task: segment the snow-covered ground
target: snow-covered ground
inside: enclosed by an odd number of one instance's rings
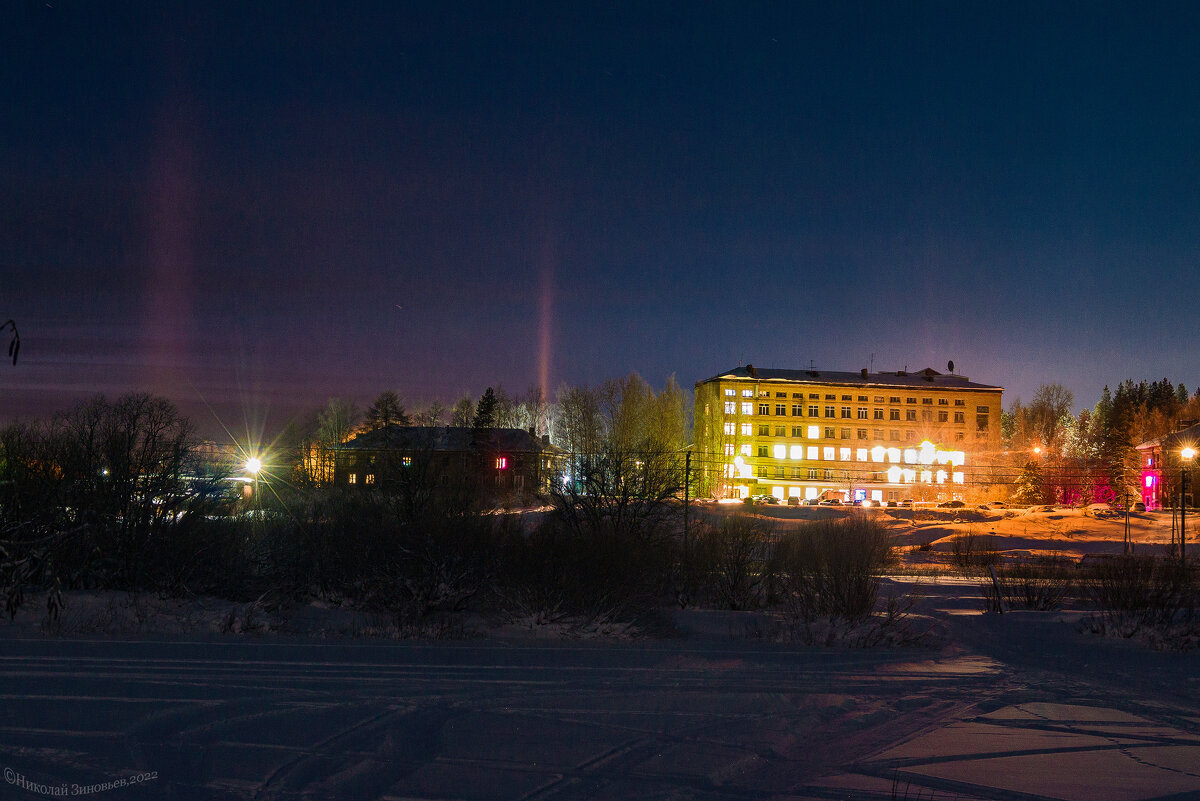
[[[536,620],[492,630],[488,639],[420,642],[380,638],[387,624],[336,608],[304,607],[278,633],[264,634],[263,612],[208,599],[184,603],[102,595],[69,597],[60,634],[44,634],[33,611],[0,627],[0,798],[35,798],[40,789],[126,783],[94,794],[105,798],[532,799],[1200,799],[1200,653],[1156,652],[1137,643],[1081,633],[1078,610],[984,615],[979,583],[926,569],[917,581],[914,625],[931,631],[922,647],[862,649],[767,642],[762,614],[691,611],[679,615],[674,635],[629,639],[627,631],[592,631],[586,641]],[[896,522],[898,536],[937,549],[965,527],[1003,539],[1000,550],[1051,551],[1079,555],[1121,551],[1123,522],[1058,511]],[[1170,518],[1142,515],[1138,548],[1159,547],[1170,538]],[[912,591],[913,578],[888,578],[884,592]]]

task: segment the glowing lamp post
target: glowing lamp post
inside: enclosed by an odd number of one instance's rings
[[[255,501],[258,502],[259,488],[259,474],[262,468],[262,464],[261,460],[255,457],[250,457],[245,464],[245,470],[254,478],[254,493]]]
[[[1182,566],[1186,566],[1185,548],[1186,530],[1187,484],[1187,471],[1188,463],[1196,456],[1196,450],[1189,446],[1182,449],[1180,453],[1182,458],[1181,465],[1180,508],[1180,558]]]

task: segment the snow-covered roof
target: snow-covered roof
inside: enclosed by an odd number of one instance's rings
[[[1002,387],[972,382],[965,376],[954,374],[944,374],[930,368],[914,371],[879,372],[872,373],[864,370],[856,372],[817,370],[801,370],[770,368],[759,368],[752,365],[744,365],[725,371],[698,383],[707,383],[724,379],[742,379],[817,384],[833,384],[869,387],[926,388],[940,388],[1002,391]]]
[[[471,450],[476,434],[474,429],[443,426],[403,426],[391,424],[383,428],[359,434],[341,445],[340,449],[355,450],[429,450],[443,452],[458,452]],[[487,439],[487,445],[489,449],[513,452],[536,452],[557,450],[554,446],[525,430],[512,428],[491,428],[481,432]]]

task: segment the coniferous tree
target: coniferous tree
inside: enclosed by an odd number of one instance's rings
[[[397,393],[389,389],[380,393],[372,404],[367,410],[364,419],[364,425],[369,430],[377,430],[385,428],[392,424],[405,426],[410,424],[410,419]]]

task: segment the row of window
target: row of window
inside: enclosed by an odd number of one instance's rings
[[[843,405],[840,409],[840,419],[867,419],[884,420],[886,410],[888,419],[895,421],[901,420],[901,409],[897,408],[890,409],[859,407],[855,409]],[[727,401],[724,405],[724,414],[733,415],[740,413],[744,416],[754,415],[754,404],[746,402],[740,404],[740,411],[737,402]],[[824,418],[839,418],[839,408],[833,406],[823,406]],[[809,404],[807,411],[810,418],[821,417],[822,406]],[[805,417],[803,404],[793,404],[790,409],[792,417]],[[921,422],[934,422],[934,409],[922,409],[921,414]],[[771,404],[759,403],[757,412],[759,416],[771,416]],[[774,416],[788,416],[788,408],[786,404],[776,404],[774,408]],[[916,409],[904,409],[904,417],[906,421],[914,422],[918,420]],[[950,414],[949,410],[937,410],[937,422],[947,422]],[[965,411],[957,411],[953,413],[955,423],[965,423]],[[986,416],[989,411],[987,406],[977,406],[977,414]]]
[[[757,445],[757,456],[761,458],[772,458],[776,460],[840,461],[845,462],[856,461],[861,462],[918,464],[922,462],[924,452],[920,449],[876,446],[871,449],[827,446],[814,446],[775,444],[774,446]],[[966,455],[961,451],[930,451],[923,461],[962,465]],[[752,445],[741,445],[741,456],[751,456]],[[735,456],[734,447],[727,444],[725,448],[725,456]]]
[[[851,439],[851,428],[824,427],[823,432],[821,426],[791,426],[789,435],[787,426],[778,425],[773,427],[769,424],[759,424],[757,430],[758,437],[783,437],[815,439]],[[885,438],[885,430],[873,429],[853,429],[857,440],[884,440],[901,441],[901,430],[895,429],[888,430]],[[727,421],[724,425],[724,433],[728,436],[737,436],[740,430],[741,436],[749,437],[754,435],[754,426],[750,423],[739,424]],[[904,441],[915,441],[918,432],[906,429],[903,433]],[[955,433],[955,440],[961,441],[965,439],[965,432],[959,431]]]
[[[856,396],[845,394],[839,395],[832,393],[807,393],[808,400],[847,401],[869,402],[869,398],[873,397],[873,402],[879,404],[886,403],[901,404],[901,396],[887,396],[886,401],[884,396],[870,396],[862,395]],[[799,392],[792,392],[789,397],[794,400],[805,400],[805,393]],[[741,397],[748,398],[756,397],[753,390],[745,389],[741,391]],[[726,388],[723,393],[727,397],[737,397],[737,391],[732,388]],[[784,392],[775,392],[773,396],[777,399],[788,399],[790,393]],[[910,396],[903,399],[906,404],[918,404],[918,397]],[[931,397],[922,397],[919,402],[926,405],[932,405],[935,399]],[[966,406],[966,399],[956,398],[952,400],[954,406]],[[771,392],[764,390],[757,393],[757,397],[761,399],[771,397]],[[950,405],[948,398],[936,398],[937,405]]]

